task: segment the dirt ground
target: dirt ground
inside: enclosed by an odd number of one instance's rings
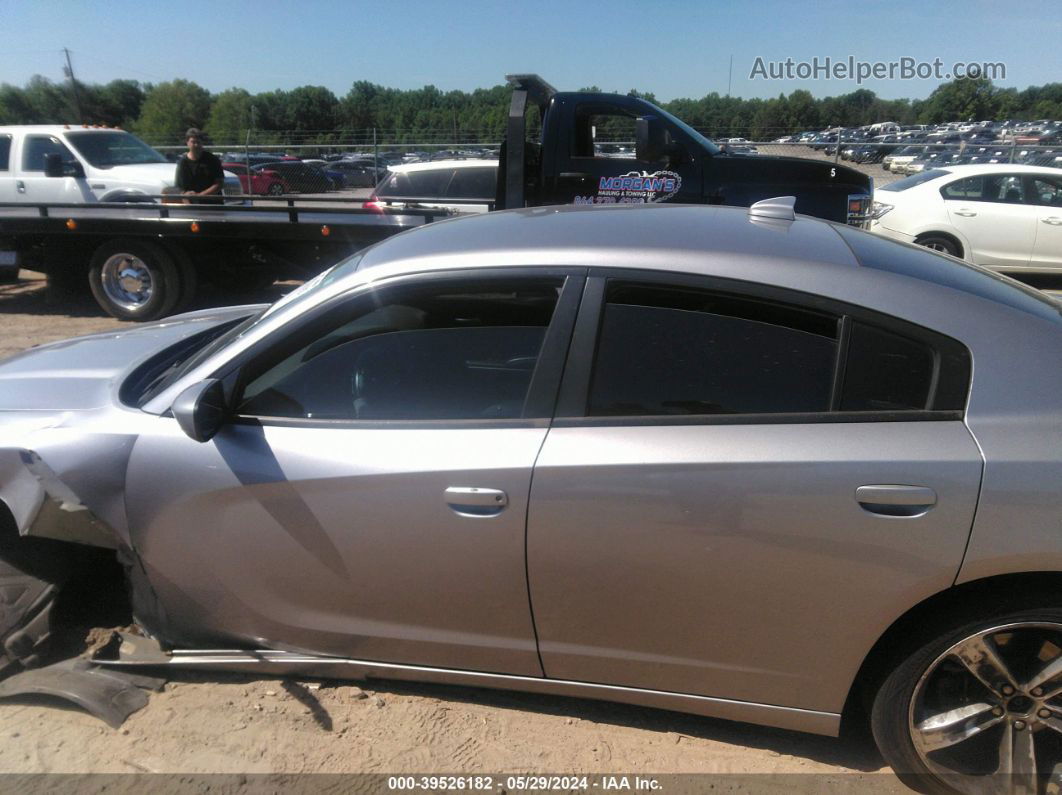
[[[416,773],[819,774],[703,779],[703,790],[758,792],[763,791],[907,792],[865,740],[826,738],[656,710],[589,701],[464,688],[373,681],[361,684],[252,678],[247,676],[182,674],[116,731],[79,709],[36,701],[0,703],[0,774],[83,773]],[[101,312],[90,299],[49,298],[42,278],[25,272],[22,283],[0,286],[0,357],[47,341],[124,326]],[[253,295],[209,295],[199,305],[274,300],[291,285],[278,285]]]

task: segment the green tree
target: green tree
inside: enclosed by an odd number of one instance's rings
[[[988,78],[956,80],[943,84],[933,91],[923,104],[921,112],[921,121],[928,123],[937,123],[949,121],[982,120],[997,118],[1002,104],[999,92]]]
[[[217,143],[243,143],[246,139],[246,132],[251,126],[251,118],[252,98],[249,92],[240,88],[232,88],[218,94],[214,99],[205,128]]]
[[[209,92],[193,82],[181,79],[162,83],[153,87],[146,97],[135,129],[150,142],[161,145],[181,143],[186,129],[190,127],[204,128],[210,114],[211,98]]]

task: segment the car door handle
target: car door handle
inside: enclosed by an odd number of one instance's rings
[[[504,491],[496,489],[473,487],[450,487],[445,490],[445,499],[450,508],[459,515],[471,517],[485,517],[498,515],[507,507],[508,501],[507,495]]]
[[[26,189],[24,181],[18,179],[15,184],[16,184],[16,189],[18,193],[25,193]]]
[[[1042,222],[1051,225],[1062,226],[1062,218],[1053,216],[1041,219]]]
[[[591,175],[586,172],[560,172],[559,176],[560,178],[579,179],[588,179]]]
[[[855,492],[855,499],[865,511],[885,516],[898,517],[911,517],[923,514],[933,507],[937,501],[937,496],[934,490],[928,487],[896,484],[884,484],[880,485],[866,485],[858,487]]]
[[[955,214],[960,216],[967,217],[975,217],[977,214],[977,212],[964,208],[955,211]]]

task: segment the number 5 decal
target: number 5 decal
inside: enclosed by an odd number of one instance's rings
[[[836,176],[836,168],[831,168],[830,173],[830,177],[833,178]]]

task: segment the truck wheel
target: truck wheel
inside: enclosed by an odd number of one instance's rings
[[[15,664],[28,668],[38,665],[51,633],[51,612],[63,583],[68,579],[71,570],[69,545],[50,540],[20,537],[9,512],[0,504],[0,674]]]
[[[90,287],[97,302],[109,314],[119,319],[142,321],[158,319],[170,313],[182,296],[181,274],[172,257],[159,245],[146,241],[119,239],[105,243],[96,250],[90,263]]]
[[[180,293],[176,302],[170,310],[170,314],[184,312],[197,295],[199,279],[196,268],[191,258],[181,246],[172,241],[166,250],[172,257],[177,270],[178,282],[180,286]]]

